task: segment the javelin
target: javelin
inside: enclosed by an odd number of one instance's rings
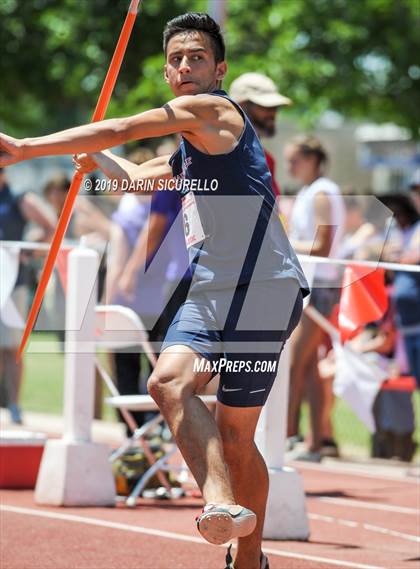
[[[52,240],[49,252],[45,261],[40,279],[27,320],[17,355],[17,360],[21,359],[26,344],[39,312],[45,291],[55,264],[58,253],[72,213],[73,207],[83,179],[83,174],[75,172]],[[140,0],[131,0],[129,8],[100,94],[91,122],[103,120],[117,79],[127,46],[138,11]]]

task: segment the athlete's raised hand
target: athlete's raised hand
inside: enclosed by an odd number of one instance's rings
[[[86,174],[98,169],[98,164],[94,159],[92,154],[81,153],[73,155],[73,162],[77,171],[83,174]]]
[[[18,162],[23,159],[23,151],[22,147],[21,140],[12,137],[2,133],[0,133],[0,167],[8,166]]]

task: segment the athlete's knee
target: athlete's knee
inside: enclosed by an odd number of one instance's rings
[[[181,400],[185,394],[186,388],[184,378],[170,371],[159,370],[155,370],[149,378],[147,386],[148,392],[157,404],[161,407],[166,404],[170,404],[176,400]]]
[[[163,373],[159,371],[153,371],[148,380],[147,387],[148,391],[150,395],[158,404],[173,391],[173,384],[175,377],[167,373]]]

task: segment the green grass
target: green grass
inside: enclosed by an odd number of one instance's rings
[[[347,404],[343,400],[336,398],[333,411],[333,426],[335,439],[345,455],[365,456],[369,456],[370,450],[370,433],[364,424],[358,418]],[[419,456],[420,450],[420,394],[417,390],[413,395],[413,404],[415,412],[416,422],[416,426],[414,438],[418,444],[417,456]],[[302,433],[305,437],[309,431],[309,412],[308,405],[304,403],[301,416],[300,427]]]
[[[21,403],[24,411],[30,411],[49,414],[63,415],[64,367],[64,354],[59,352],[59,342],[54,334],[42,333],[34,333],[33,341],[38,341],[47,342],[55,348],[51,353],[44,353],[40,354],[27,352],[24,359],[24,379],[22,389]],[[106,405],[103,405],[103,418],[107,420],[116,420],[115,411]],[[104,397],[109,395],[105,387],[104,392]]]
[[[334,436],[340,448],[345,454],[352,455],[358,455],[368,456],[370,445],[370,433],[366,427],[357,417],[345,402],[339,399],[336,399],[333,410],[333,424]],[[307,403],[304,403],[302,409],[300,428],[302,435],[307,436],[310,428],[309,423],[309,408]]]
[[[63,353],[51,353],[43,354],[25,353],[25,375],[22,396],[22,406],[24,410],[61,415],[63,411],[64,359]],[[342,400],[336,399],[333,414],[333,422],[335,434],[338,443],[345,453],[368,456],[370,444],[370,435],[367,429]],[[413,399],[416,415],[416,429],[415,438],[420,448],[420,394],[417,390]],[[309,423],[308,408],[304,403],[301,424],[303,434],[308,433]],[[48,341],[58,346],[58,342],[53,334],[35,333],[35,339],[39,341]],[[115,412],[104,404],[104,418],[108,420],[115,420]]]
[[[61,415],[63,411],[64,364],[64,355],[59,353],[45,354],[35,354],[27,353],[25,356],[24,380],[22,390],[22,406],[24,410],[50,414]]]

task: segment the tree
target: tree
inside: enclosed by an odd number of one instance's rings
[[[384,122],[393,121],[417,134],[420,116],[419,96],[420,68],[415,58],[420,49],[418,34],[420,19],[420,2],[416,0],[257,0],[228,0],[227,39],[230,71],[225,86],[244,71],[261,71],[271,76],[283,92],[295,101],[291,113],[308,125],[313,124],[324,110],[332,109],[348,117]],[[0,127],[13,134],[39,134],[88,120],[93,109],[128,6],[128,0],[3,0],[0,4],[0,38],[3,49],[0,70],[3,80],[0,95]],[[162,78],[162,28],[167,20],[187,10],[206,10],[208,0],[144,0],[123,65],[108,116],[132,113],[161,104],[171,96]]]
[[[420,107],[418,103],[420,91],[420,68],[416,54],[420,52],[419,28],[420,20],[420,2],[416,0],[272,0],[255,0],[251,2],[252,9],[245,9],[241,1],[232,0],[229,13],[230,57],[236,62],[235,73],[252,69],[264,71],[275,80],[285,94],[294,100],[295,113],[309,123],[315,121],[324,110],[333,109],[348,117],[360,118],[383,122],[393,121],[417,133],[420,122]]]
[[[45,132],[88,120],[93,110],[119,35],[129,4],[129,0],[12,0],[1,0],[0,5],[0,39],[3,52],[0,65],[0,72],[3,79],[0,95],[0,115],[1,127],[11,132],[28,134]],[[110,113],[127,108],[131,113],[154,105],[164,89],[159,71],[159,80],[151,89],[150,84],[163,64],[161,42],[163,23],[178,13],[186,10],[187,0],[177,0],[178,9],[165,0],[146,1],[135,25],[119,76],[112,102],[114,106]],[[144,97],[141,106],[137,107],[140,97]]]

